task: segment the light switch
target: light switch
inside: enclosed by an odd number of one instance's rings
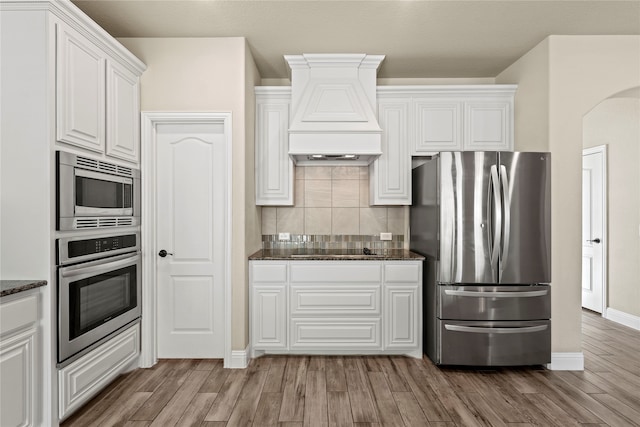
[[[290,233],[281,232],[283,233],[279,233],[278,236],[279,241],[290,241]]]
[[[387,241],[393,240],[392,239],[392,233],[386,232],[382,232],[384,233],[380,233],[380,240]]]

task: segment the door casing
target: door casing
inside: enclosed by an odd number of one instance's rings
[[[142,319],[140,368],[148,368],[157,363],[157,331],[156,327],[157,311],[157,298],[155,290],[157,262],[157,257],[155,253],[156,239],[155,195],[157,190],[155,178],[156,136],[156,128],[158,124],[190,124],[207,123],[222,124],[224,128],[224,140],[228,173],[225,198],[226,208],[226,224],[225,245],[227,254],[231,254],[232,206],[232,176],[231,172],[232,158],[232,117],[230,112],[141,112],[142,127],[141,168],[142,192],[142,244],[143,268],[142,291],[143,299],[142,308],[143,312]],[[226,256],[224,271],[224,367],[230,367],[232,363],[231,338],[231,314],[232,298],[231,281],[231,256]]]
[[[607,312],[608,302],[607,298],[608,292],[608,283],[607,279],[608,275],[608,237],[607,233],[608,227],[608,221],[607,216],[608,206],[607,202],[608,198],[607,185],[607,145],[602,145],[584,149],[583,150],[583,156],[588,155],[602,153],[601,159],[602,179],[602,199],[598,201],[602,204],[602,234],[601,238],[602,252],[602,304],[601,311],[602,317],[607,318]]]

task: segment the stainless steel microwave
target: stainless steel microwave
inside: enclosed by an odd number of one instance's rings
[[[140,224],[140,170],[62,151],[56,151],[56,192],[57,196],[56,213],[56,230],[68,230],[91,229],[109,227],[136,226]]]

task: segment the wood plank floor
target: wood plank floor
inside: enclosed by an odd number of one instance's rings
[[[640,426],[640,333],[585,311],[583,315],[583,348],[585,359],[585,372],[550,371],[540,368],[468,370],[436,367],[428,360],[393,357],[268,356],[253,360],[247,370],[223,370],[221,360],[163,360],[151,369],[141,369],[123,375],[64,423],[63,427],[80,426],[207,426],[211,427],[234,426],[511,426]]]

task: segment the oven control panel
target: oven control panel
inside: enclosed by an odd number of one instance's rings
[[[129,234],[117,234],[103,235],[91,237],[79,237],[62,239],[58,239],[58,265],[78,262],[122,253],[139,251],[139,233],[131,233]]]

